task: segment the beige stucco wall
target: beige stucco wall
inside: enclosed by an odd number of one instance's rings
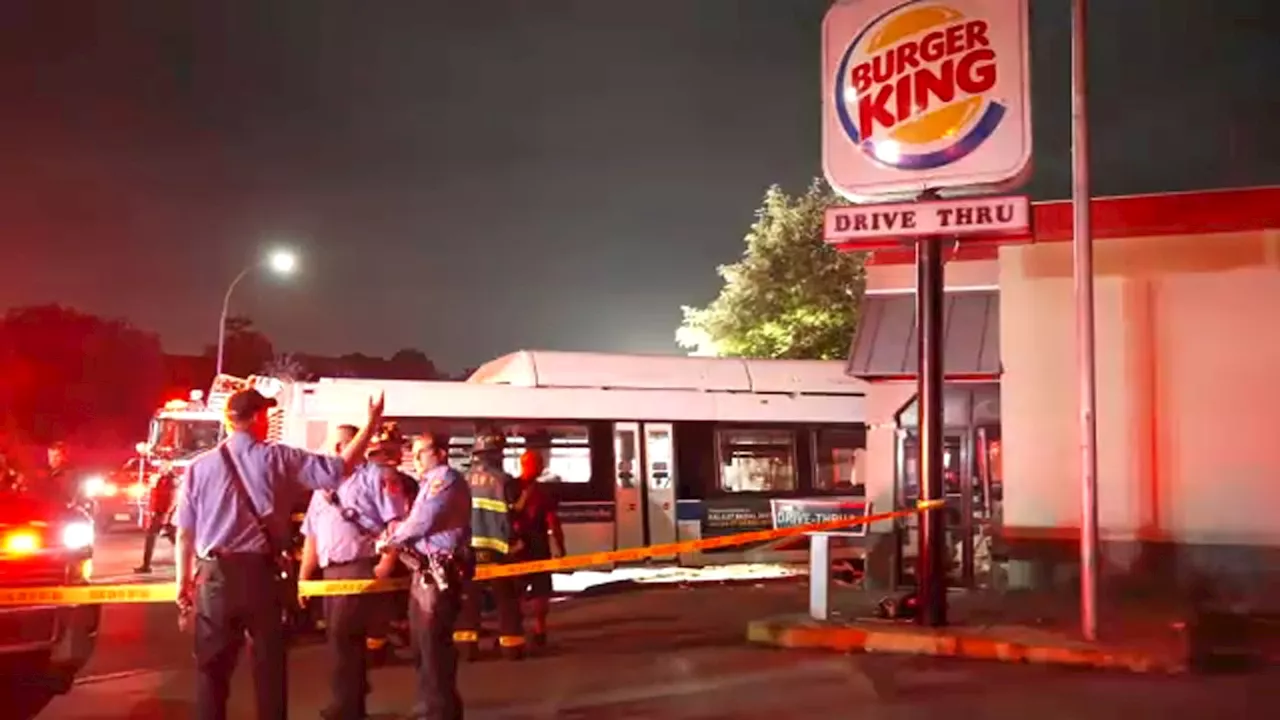
[[[945,270],[945,281],[948,289],[996,288],[999,278],[999,263],[995,260],[972,261],[974,260],[947,263]],[[916,269],[914,264],[897,265],[869,265],[866,269],[866,291],[873,294],[878,293],[907,291],[914,292],[916,284]]]
[[[1099,503],[1102,532],[1106,538],[1170,540],[1182,543],[1280,546],[1280,523],[1275,505],[1280,498],[1280,325],[1273,319],[1280,311],[1280,234],[1271,232],[1196,237],[1107,240],[1096,245],[1096,296]],[[1001,248],[999,265],[1001,300],[1002,412],[1005,489],[1004,525],[1013,532],[1078,529],[1080,511],[1074,308],[1069,244]]]

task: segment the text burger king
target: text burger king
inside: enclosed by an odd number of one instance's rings
[[[953,194],[1008,188],[1024,179],[1030,169],[1031,137],[1027,55],[1028,12],[1026,0],[843,0],[832,7],[824,22],[824,168],[831,186],[851,199],[914,196],[929,188]]]

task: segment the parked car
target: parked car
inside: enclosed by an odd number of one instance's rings
[[[83,511],[41,496],[11,491],[0,491],[0,591],[34,587],[87,585],[91,582],[94,538],[94,524]],[[33,605],[0,606],[0,693],[17,683],[28,688],[37,684],[55,693],[67,692],[95,649],[100,617],[99,605]]]
[[[87,473],[82,481],[81,494],[89,500],[90,508],[96,527],[102,532],[123,528],[140,529],[147,500],[149,477],[139,472],[140,459],[133,457],[117,470]]]

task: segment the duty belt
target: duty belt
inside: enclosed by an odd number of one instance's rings
[[[456,555],[441,553],[422,553],[413,548],[403,547],[399,549],[401,559],[405,565],[425,582],[430,581],[441,591],[448,590],[456,582],[460,582],[466,579],[466,565],[464,560]]]

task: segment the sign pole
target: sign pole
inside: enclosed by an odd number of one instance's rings
[[[944,271],[942,237],[926,236],[917,240],[917,291],[916,295],[918,356],[917,378],[918,382],[919,471],[920,475],[921,501],[943,500],[943,383],[944,367],[943,340]],[[929,510],[919,520],[917,582],[919,606],[916,622],[927,627],[942,627],[947,623],[947,599],[945,513],[940,510]],[[929,191],[922,196],[922,200],[936,199],[936,192]]]
[[[1096,391],[1093,254],[1091,229],[1088,126],[1087,109],[1086,0],[1073,0],[1072,45],[1072,82],[1073,254],[1074,290],[1076,305],[1081,494],[1081,527],[1080,548],[1081,582],[1081,629],[1085,640],[1096,640],[1098,621],[1098,532]]]

